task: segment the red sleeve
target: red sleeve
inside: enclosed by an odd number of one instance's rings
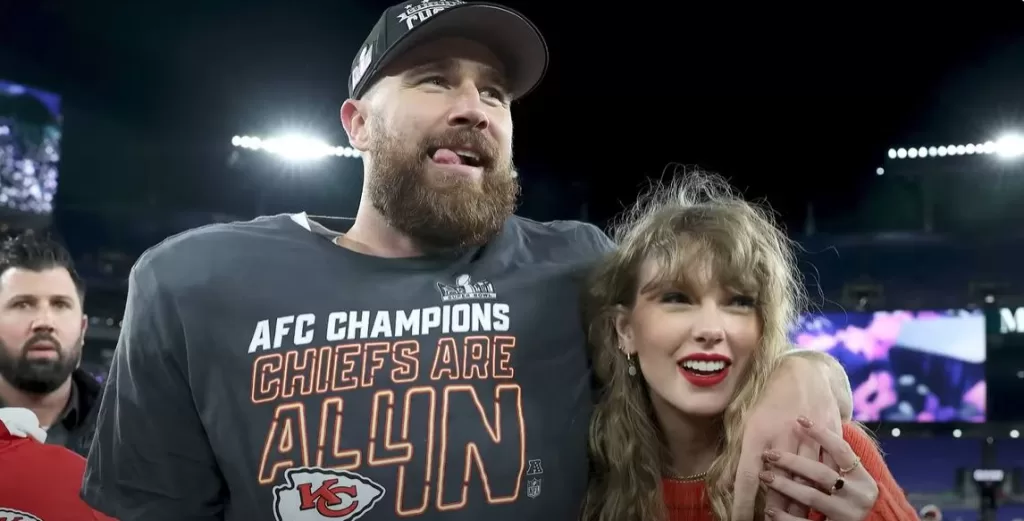
[[[0,504],[5,507],[27,513],[48,521],[78,521],[94,519],[98,521],[115,521],[99,515],[78,496],[85,467],[85,459],[61,446],[43,444],[27,438],[16,441],[0,453],[0,467],[15,469],[14,473],[0,473]]]
[[[863,466],[876,481],[878,488],[878,497],[873,507],[865,521],[909,521],[918,519],[916,511],[906,498],[901,487],[897,483],[889,470],[875,441],[856,424],[845,424],[843,430],[844,438],[861,460]]]

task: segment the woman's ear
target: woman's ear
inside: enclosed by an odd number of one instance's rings
[[[636,354],[633,338],[633,331],[631,323],[629,310],[620,305],[616,311],[614,320],[616,332],[618,339],[619,347],[625,355],[630,356]]]

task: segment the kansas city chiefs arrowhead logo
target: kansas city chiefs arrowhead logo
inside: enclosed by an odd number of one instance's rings
[[[355,521],[371,510],[385,496],[385,490],[381,485],[366,477],[353,472],[315,468],[293,468],[285,472],[285,484],[277,486],[273,489],[275,498],[274,510],[276,521]]]
[[[8,520],[13,521],[42,521],[40,518],[30,514],[16,510],[0,507],[0,521],[4,521]]]

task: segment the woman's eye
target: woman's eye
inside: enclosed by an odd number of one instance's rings
[[[736,296],[731,300],[731,305],[742,307],[747,307],[751,308],[756,307],[757,302],[753,297],[745,296]]]
[[[690,299],[684,294],[679,292],[669,292],[663,294],[661,298],[661,302],[664,303],[683,304],[690,303]]]

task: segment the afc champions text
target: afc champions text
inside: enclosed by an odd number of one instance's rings
[[[500,302],[461,302],[407,310],[385,311],[355,310],[322,314],[302,313],[257,321],[248,349],[252,359],[250,400],[255,407],[272,407],[272,420],[266,428],[257,479],[264,487],[279,483],[290,468],[313,468],[358,472],[387,465],[394,469],[395,482],[381,483],[390,497],[376,508],[392,507],[398,517],[416,516],[429,510],[448,511],[461,509],[472,503],[502,504],[519,500],[527,462],[522,390],[515,376],[516,337],[511,328],[509,304]],[[486,497],[472,497],[471,484]]]

